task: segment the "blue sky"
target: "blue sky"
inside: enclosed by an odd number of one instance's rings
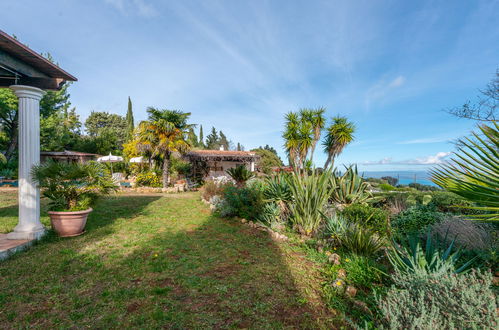
[[[145,119],[147,105],[192,112],[192,122],[203,125],[206,134],[212,125],[221,130],[232,140],[241,142],[247,149],[267,144],[274,146],[283,156],[281,135],[284,113],[304,107],[326,107],[328,117],[340,114],[346,116],[357,125],[356,141],[346,148],[337,163],[358,163],[362,170],[424,169],[444,159],[453,148],[450,141],[465,134],[475,126],[473,122],[454,118],[441,110],[472,100],[492,77],[499,63],[499,1],[241,1],[63,0],[0,0],[0,29],[17,37],[36,51],[50,52],[63,68],[80,79],[71,88],[71,100],[83,120],[93,110],[125,114],[128,95],[132,98],[136,120]],[[325,159],[324,154],[316,153],[316,164],[321,167]]]

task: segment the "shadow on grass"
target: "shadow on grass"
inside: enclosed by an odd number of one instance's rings
[[[0,305],[9,307],[0,312],[0,324],[16,327],[28,326],[51,327],[64,327],[68,326],[102,328],[114,327],[163,328],[317,328],[334,326],[328,313],[319,302],[310,301],[304,281],[310,277],[299,275],[307,272],[307,266],[295,260],[290,263],[280,246],[272,241],[267,233],[255,230],[229,220],[220,219],[209,214],[209,210],[197,200],[180,201],[168,197],[156,202],[157,197],[120,196],[106,199],[98,206],[89,222],[87,234],[78,239],[60,241],[56,244],[43,244],[45,250],[20,256],[10,264],[0,265],[0,278],[4,293],[0,293]],[[113,235],[112,222],[119,218],[121,230]],[[32,273],[32,269],[46,268],[47,272]],[[135,217],[139,212],[143,215],[132,221],[120,221]],[[143,207],[154,202],[146,211]]]

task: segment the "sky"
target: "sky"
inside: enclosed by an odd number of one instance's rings
[[[326,107],[328,120],[335,115],[347,116],[356,126],[355,141],[345,148],[335,164],[357,164],[362,171],[403,170],[423,170],[449,159],[455,139],[467,134],[476,127],[476,123],[451,116],[444,110],[473,100],[493,77],[499,65],[499,1],[331,1],[227,0],[223,1],[83,0],[0,0],[0,28],[40,53],[50,52],[62,68],[79,78],[70,88],[71,101],[83,121],[92,111],[105,111],[125,115],[128,95],[132,100],[136,122],[147,118],[146,108],[150,106],[191,112],[191,122],[203,126],[205,134],[214,126],[235,142],[240,142],[248,149],[268,144],[276,148],[284,160],[282,133],[285,113],[303,108]],[[315,164],[322,167],[326,158],[324,153],[316,151]]]

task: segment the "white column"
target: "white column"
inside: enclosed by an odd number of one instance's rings
[[[6,238],[13,239],[39,239],[44,233],[44,227],[40,221],[40,192],[36,185],[32,181],[30,172],[33,166],[40,163],[40,117],[39,104],[44,92],[40,89],[35,87],[19,85],[9,86],[19,98],[19,105],[18,109],[19,113],[19,184],[18,194],[19,204],[19,221],[13,232],[8,234]]]
[[[253,161],[251,161],[250,166],[250,171],[253,172],[255,171],[255,162]]]

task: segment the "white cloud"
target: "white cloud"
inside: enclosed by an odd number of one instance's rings
[[[435,143],[448,142],[452,140],[451,138],[445,137],[434,137],[430,138],[426,138],[416,139],[404,141],[399,142],[398,144],[426,144]]]
[[[398,161],[394,161],[390,158],[385,158],[381,160],[375,161],[366,161],[361,163],[361,165],[435,165],[445,163],[446,159],[452,152],[438,152],[437,154],[413,159]]]
[[[368,89],[365,98],[365,105],[367,110],[369,110],[371,105],[376,102],[381,100],[388,96],[393,90],[399,88],[405,84],[406,80],[404,76],[400,75],[387,82],[384,79],[379,81]]]
[[[152,4],[148,3],[144,0],[103,0],[108,4],[112,6],[116,9],[123,14],[127,15],[131,13],[135,13],[139,16],[146,17],[153,17],[158,15],[158,11],[157,11]]]

